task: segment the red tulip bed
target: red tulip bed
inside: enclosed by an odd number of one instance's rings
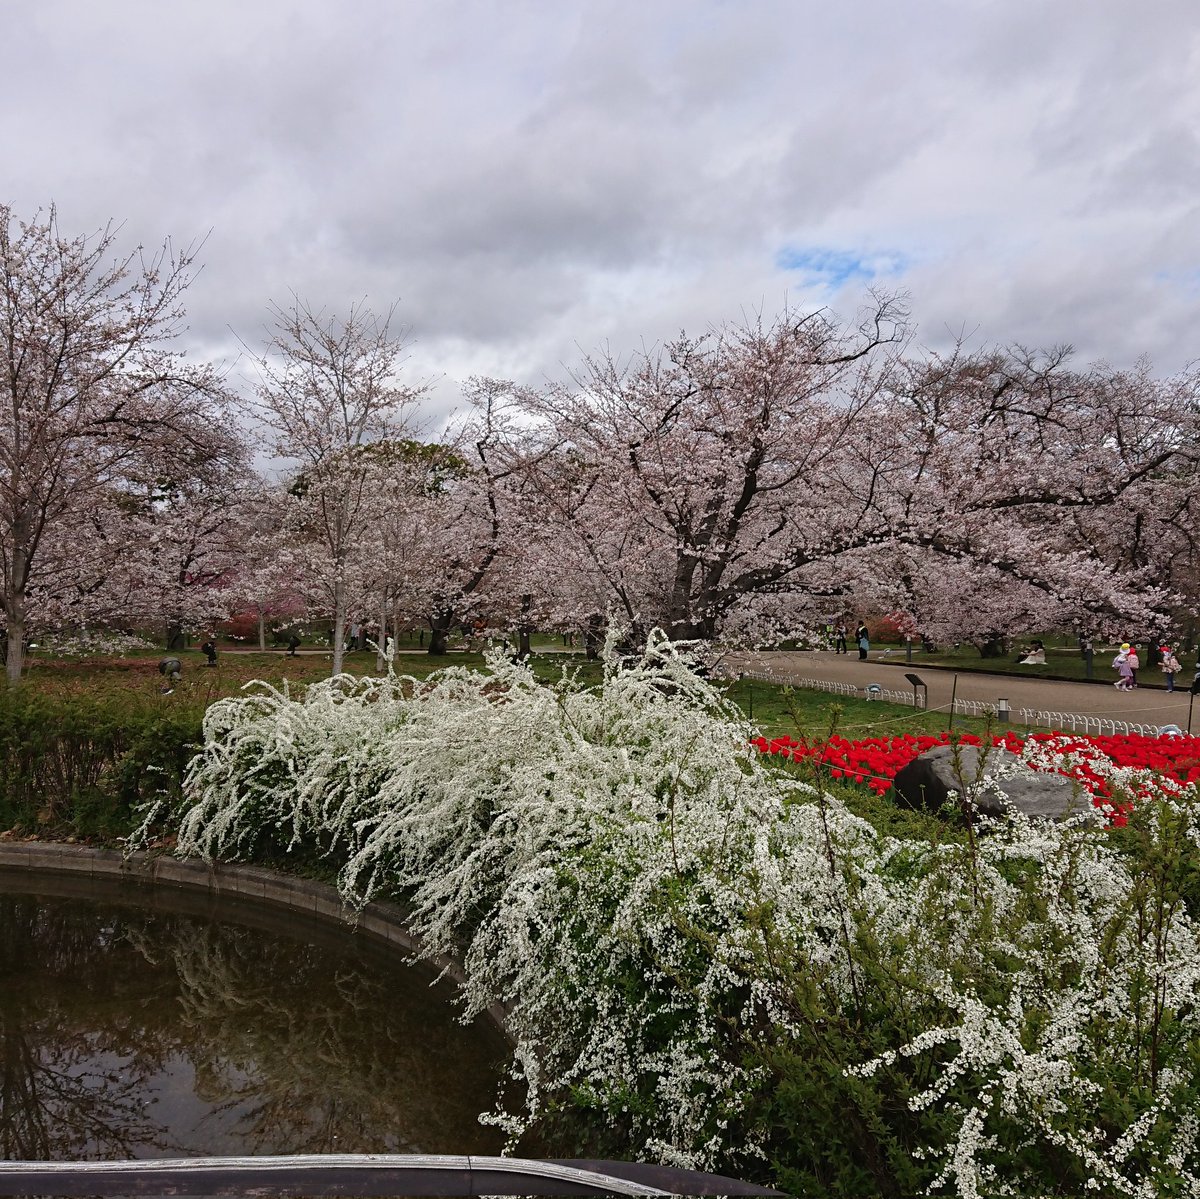
[[[1036,733],[1023,737],[1010,732],[990,738],[992,743],[1020,755],[1030,741],[1037,747],[1038,768],[1051,769],[1079,781],[1092,795],[1097,806],[1113,810],[1113,823],[1125,824],[1121,805],[1113,803],[1111,791],[1112,766],[1150,771],[1157,775],[1159,791],[1177,795],[1188,783],[1200,783],[1200,736],[1154,737],[1141,735],[1085,736],[1062,733]],[[810,742],[789,737],[755,738],[752,743],[760,752],[794,762],[814,761],[828,771],[829,777],[863,785],[882,796],[890,790],[895,773],[921,754],[950,741],[949,732],[940,734],[907,735],[849,740],[839,736]],[[957,739],[962,745],[978,746],[983,743],[981,737],[966,733]],[[1149,789],[1146,783],[1133,782],[1130,789],[1134,799]]]

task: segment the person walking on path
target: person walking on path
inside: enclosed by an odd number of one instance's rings
[[[855,631],[855,638],[857,643],[859,654],[859,660],[866,660],[869,649],[869,632],[865,622],[860,621]]]
[[[1129,663],[1132,673],[1132,687],[1135,688],[1138,686],[1137,678],[1140,667],[1140,660],[1137,650],[1136,645],[1129,645]]]
[[[1117,670],[1119,676],[1114,685],[1116,689],[1126,691],[1134,690],[1133,669],[1130,663],[1130,645],[1124,642],[1112,663],[1112,667]]]
[[[835,630],[835,652],[841,654],[848,654],[847,641],[847,628],[844,620],[839,620],[836,625]]]
[[[1182,668],[1170,646],[1164,645],[1160,647],[1161,661],[1160,665],[1166,679],[1166,691],[1171,692],[1175,691],[1174,680],[1175,676]]]

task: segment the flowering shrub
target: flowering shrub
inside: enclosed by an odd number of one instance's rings
[[[1143,1196],[1200,1191],[1196,1069],[1200,1048],[1200,888],[1193,862],[1200,835],[1192,789],[1140,805],[1121,831],[1013,820],[985,826],[981,835],[935,842],[884,837],[836,798],[771,765],[750,743],[746,721],[667,643],[655,639],[640,666],[607,669],[601,686],[540,685],[528,670],[494,655],[482,672],[452,667],[426,680],[337,678],[309,688],[301,701],[273,689],[213,704],[186,784],[190,807],[179,816],[179,851],[215,859],[286,850],[328,854],[349,902],[400,894],[429,950],[458,953],[467,968],[466,1015],[499,1001],[507,1007],[521,1097],[489,1116],[514,1135],[561,1112],[588,1112],[587,1150],[765,1175],[795,1193],[1059,1193],[1097,1187],[1104,1193]],[[1124,770],[1106,758],[1092,767],[1119,796]]]

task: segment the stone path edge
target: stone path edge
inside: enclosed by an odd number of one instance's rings
[[[401,907],[384,902],[371,902],[361,909],[349,908],[333,886],[260,867],[180,858],[146,852],[124,854],[119,851],[53,842],[0,843],[0,871],[9,869],[55,873],[128,882],[144,886],[179,887],[220,896],[240,898],[302,914],[357,935],[364,935],[413,956],[422,950],[421,939],[409,930]],[[466,976],[459,962],[442,954],[424,958],[461,987],[465,987]],[[505,1011],[497,1004],[487,1009],[487,1016],[511,1042]]]

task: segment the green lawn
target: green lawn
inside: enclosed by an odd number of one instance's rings
[[[982,658],[975,648],[966,646],[925,654],[914,648],[912,659],[913,666],[939,666],[964,672],[1004,674],[1023,677],[1087,681],[1086,665],[1077,648],[1057,648],[1046,645],[1046,665],[1027,666],[1018,664],[1016,651],[1006,657]],[[1110,684],[1116,677],[1110,665],[1117,648],[1108,646],[1095,649],[1093,656],[1093,679]],[[1144,656],[1139,676],[1139,686],[1165,687],[1165,677],[1158,666],[1147,666]],[[883,661],[905,663],[904,649],[897,648]],[[1179,656],[1186,669],[1175,678],[1177,687],[1185,674],[1190,681],[1191,672]],[[877,656],[873,649],[872,658]]]
[[[793,688],[756,680],[744,679],[728,685],[727,694],[746,712],[762,735],[770,737],[786,735],[816,738],[835,732],[850,739],[900,735],[909,732],[942,732],[948,728],[949,715],[945,711],[925,712],[903,705],[839,695],[803,688]],[[990,726],[984,719],[955,716],[953,727],[955,731],[980,733]]]
[[[171,695],[162,695],[163,678],[158,672],[161,650],[130,659],[34,659],[23,686],[50,696],[76,696],[142,705],[201,710],[218,698],[239,694],[247,682],[261,680],[276,686],[301,687],[329,676],[330,658],[326,655],[287,656],[283,651],[219,654],[216,668],[209,668],[198,649],[173,654],[183,662],[182,678]],[[849,737],[881,736],[910,731],[943,731],[947,726],[947,714],[915,712],[911,707],[840,696],[746,679],[725,685],[727,694],[746,712],[762,735],[825,736],[833,729]],[[538,677],[554,681],[566,670],[588,684],[601,678],[601,664],[587,661],[582,654],[535,654],[531,665]],[[397,673],[421,678],[446,666],[482,667],[481,654],[454,652],[438,658],[423,654],[399,654],[395,664]],[[344,664],[348,673],[374,675],[375,654],[366,651],[346,654]],[[984,722],[955,717],[955,728],[980,732]]]
[[[105,843],[137,822],[133,814],[163,778],[179,772],[199,737],[203,712],[215,699],[238,694],[255,679],[296,692],[330,674],[328,654],[288,657],[284,652],[220,653],[217,667],[209,668],[198,649],[175,654],[183,664],[181,680],[168,695],[158,668],[161,650],[130,658],[77,660],[33,658],[28,675],[15,691],[0,691],[0,835],[76,836]],[[942,732],[948,727],[946,712],[925,713],[903,706],[743,679],[718,685],[749,716],[756,731],[768,737],[783,735],[817,740],[836,732],[851,738],[898,735],[915,731]],[[881,829],[901,835],[944,836],[947,830],[931,818],[899,810],[887,800],[859,788],[814,778]],[[536,654],[530,665],[538,676],[552,682],[568,671],[586,685],[599,681],[603,666],[578,654]],[[482,655],[459,652],[436,658],[421,653],[397,656],[396,672],[421,678],[443,667],[483,665]],[[349,673],[374,674],[374,653],[349,653],[344,664]],[[986,722],[959,717],[954,728],[982,733]],[[782,769],[806,771],[773,759]]]
[[[109,697],[127,703],[133,700],[177,708],[203,708],[218,698],[237,694],[253,679],[296,688],[329,676],[331,659],[327,654],[290,657],[283,651],[219,653],[217,667],[209,668],[198,649],[172,654],[183,662],[182,679],[171,695],[163,695],[158,663],[166,655],[163,650],[125,659],[51,659],[33,656],[23,686],[51,696]],[[885,735],[906,731],[942,731],[947,726],[947,714],[914,712],[912,708],[746,679],[725,685],[726,693],[748,714],[763,735],[825,736],[832,728],[849,737]],[[586,660],[582,653],[535,654],[531,666],[540,679],[555,680],[565,671],[578,675],[584,683],[599,681],[602,666]],[[478,653],[454,652],[438,658],[421,653],[399,653],[394,664],[397,673],[421,678],[446,666],[481,667],[484,657]],[[375,653],[363,651],[345,654],[344,665],[348,673],[374,675]],[[954,727],[979,732],[984,723],[956,716]]]

